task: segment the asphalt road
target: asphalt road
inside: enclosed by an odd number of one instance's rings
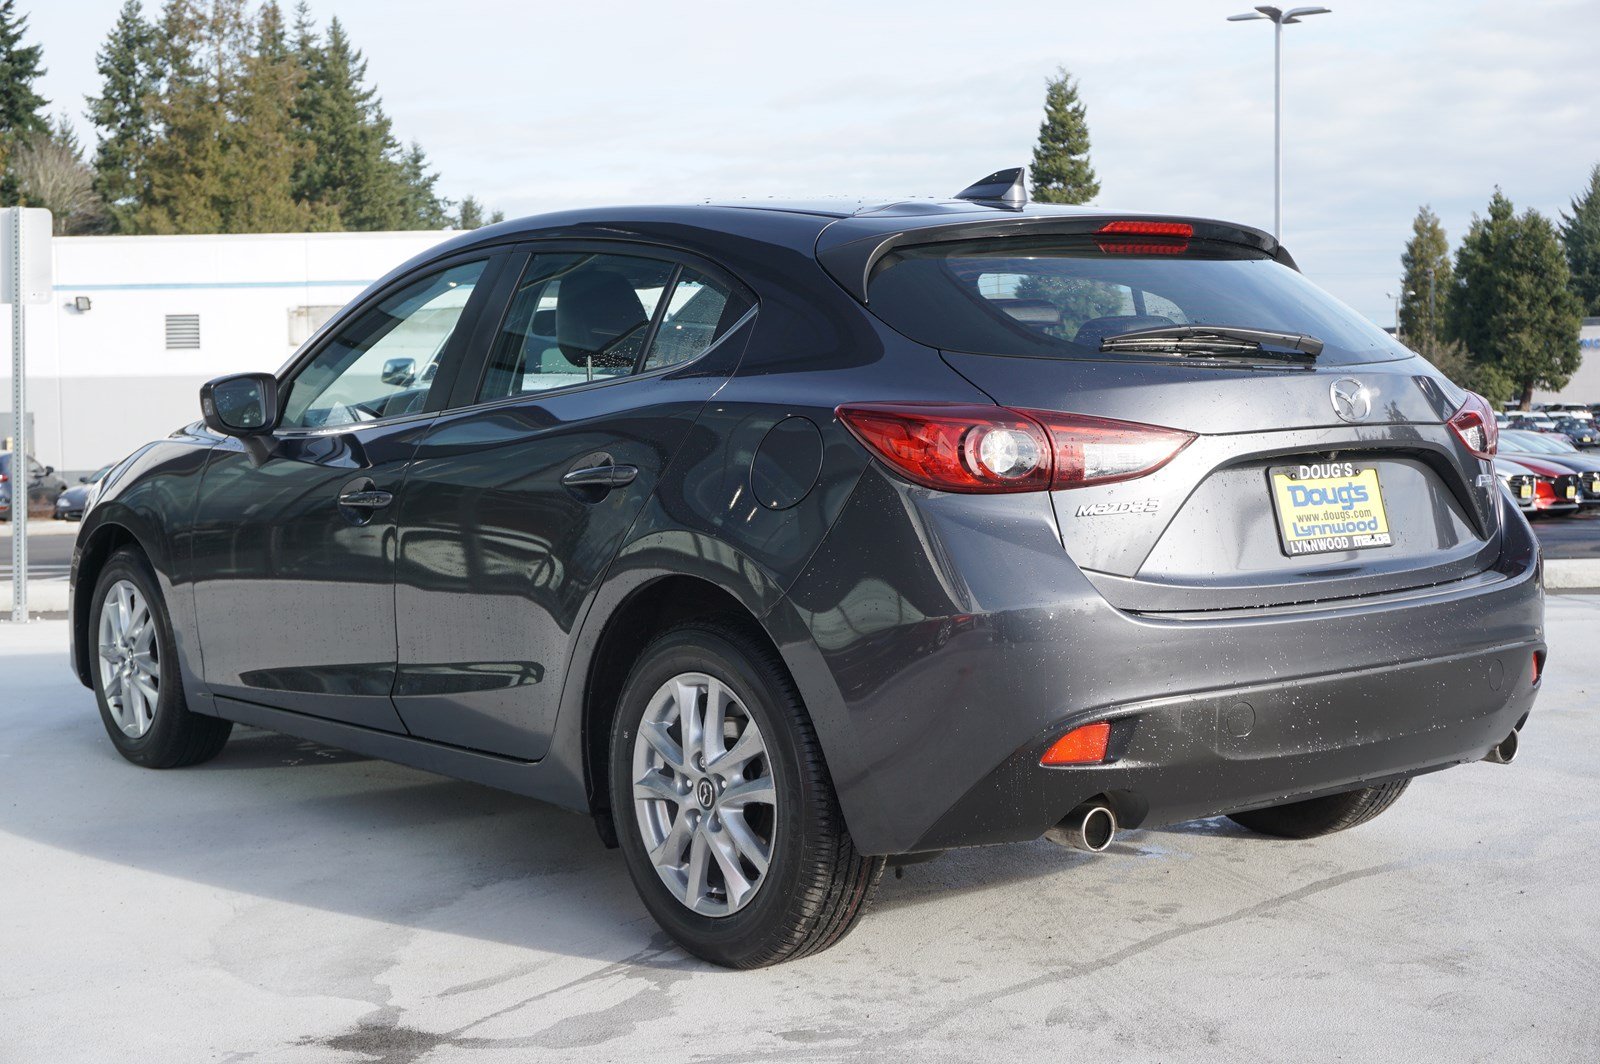
[[[62,621],[0,628],[0,1060],[59,1063],[116,1060],[295,1062],[760,1061],[1400,1061],[1591,1062],[1600,1058],[1600,912],[1594,886],[1600,878],[1600,681],[1587,665],[1600,621],[1600,596],[1570,595],[1549,600],[1551,656],[1543,693],[1514,766],[1472,764],[1419,779],[1395,807],[1368,825],[1321,841],[1283,842],[1248,836],[1221,819],[1124,835],[1106,855],[1083,855],[1043,843],[960,851],[885,879],[873,909],[852,936],[824,955],[757,973],[728,973],[698,963],[668,944],[637,902],[617,854],[602,849],[588,820],[513,796],[261,732],[241,732],[209,766],[159,773],[124,764],[107,741],[89,695],[65,673]]]

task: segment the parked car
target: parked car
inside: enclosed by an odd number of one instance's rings
[[[1520,511],[1528,514],[1537,510],[1537,498],[1542,494],[1554,499],[1553,486],[1548,492],[1541,491],[1538,485],[1541,479],[1546,480],[1502,453],[1497,453],[1494,460],[1494,470]]]
[[[97,490],[100,482],[113,466],[108,464],[85,476],[79,478],[79,483],[62,491],[55,501],[53,517],[58,520],[76,521],[81,520],[87,504]]]
[[[28,473],[26,493],[28,515],[39,516],[51,513],[53,501],[66,486],[65,481],[55,475],[54,467],[40,464],[30,456],[25,463]],[[0,521],[11,520],[15,506],[15,488],[18,475],[14,455],[10,452],[0,452]]]
[[[1587,448],[1600,448],[1600,430],[1592,421],[1569,416],[1562,416],[1555,421],[1555,429],[1577,446]]]
[[[1478,759],[1511,760],[1546,661],[1537,544],[1494,474],[1493,410],[1304,278],[1271,235],[1227,222],[1022,204],[1020,172],[996,174],[948,203],[711,205],[571,211],[464,233],[396,269],[348,306],[278,373],[221,377],[201,390],[203,420],[121,462],[86,515],[73,568],[72,659],[119,753],[135,764],[169,768],[215,757],[239,721],[543,798],[585,812],[621,854],[648,911],[687,950],[725,966],[754,967],[828,948],[855,924],[887,861],[1044,836],[1094,852],[1123,830],[1224,814],[1251,831],[1300,839],[1349,828],[1388,809],[1415,775]],[[419,400],[407,371],[384,383],[384,364],[439,351],[438,368]]]
[[[1531,457],[1546,464],[1577,475],[1577,501],[1584,507],[1600,506],[1600,455],[1579,451],[1568,439],[1530,432],[1510,431],[1501,434],[1501,453],[1517,458]]]

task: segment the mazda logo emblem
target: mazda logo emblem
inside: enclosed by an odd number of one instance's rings
[[[1330,397],[1334,411],[1341,420],[1354,423],[1363,421],[1371,414],[1372,402],[1371,393],[1365,385],[1353,378],[1341,378],[1330,385]]]
[[[716,795],[715,787],[709,779],[701,779],[696,786],[696,796],[699,803],[702,807],[709,808],[713,805]]]

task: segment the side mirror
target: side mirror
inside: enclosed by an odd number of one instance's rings
[[[383,365],[380,379],[383,384],[403,387],[409,385],[415,377],[415,360],[410,358],[393,358],[386,361]]]
[[[279,417],[277,381],[273,375],[264,373],[247,373],[218,378],[202,386],[200,393],[202,414],[206,426],[213,431],[224,435],[245,438],[269,435],[276,426]]]
[[[55,467],[50,465],[46,465],[43,470],[43,476],[49,476],[55,472]]]

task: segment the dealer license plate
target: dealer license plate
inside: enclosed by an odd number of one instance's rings
[[[1293,466],[1273,467],[1269,474],[1281,545],[1287,556],[1297,556],[1391,546],[1392,540],[1377,470],[1347,462],[1324,462]]]

